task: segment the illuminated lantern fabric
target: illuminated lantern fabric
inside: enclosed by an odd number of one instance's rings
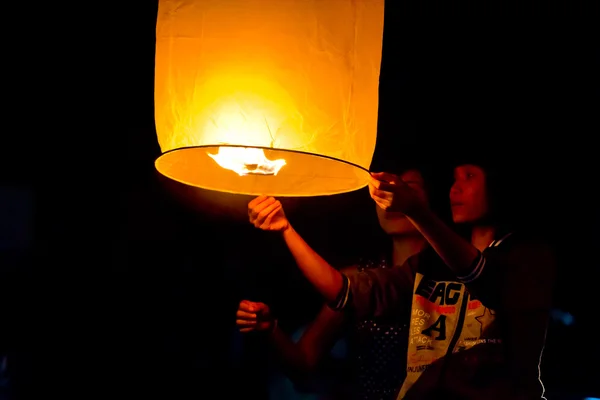
[[[383,30],[384,0],[160,0],[156,30],[155,115],[157,134],[162,153],[155,163],[157,170],[166,177],[189,186],[224,192],[250,195],[267,194],[275,196],[309,196],[328,195],[352,191],[367,185],[376,139],[379,77]]]

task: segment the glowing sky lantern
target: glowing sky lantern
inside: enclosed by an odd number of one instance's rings
[[[157,134],[162,153],[154,165],[161,174],[185,185],[224,192],[250,195],[267,194],[278,196],[316,196],[348,192],[366,186],[376,140],[379,77],[383,30],[383,0],[160,0],[156,30],[155,115]]]

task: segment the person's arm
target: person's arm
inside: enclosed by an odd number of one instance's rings
[[[301,271],[307,279],[317,290],[324,298],[326,302],[333,302],[344,285],[344,280],[342,275],[338,270],[334,268],[310,247],[290,224],[282,233],[285,242],[292,255]]]
[[[248,210],[250,222],[256,227],[263,230],[277,231],[281,232],[283,238],[298,266],[308,280],[322,295],[328,302],[333,301],[343,286],[343,280],[342,275],[311,248],[295,230],[288,221],[283,210],[281,203],[272,197],[263,196],[259,196],[248,203]]]
[[[474,272],[480,260],[481,256],[480,251],[450,228],[428,208],[422,207],[416,212],[407,217],[419,231],[449,268],[459,277],[468,277]]]
[[[488,262],[489,255],[485,255],[470,243],[455,232],[442,221],[429,209],[423,208],[413,214],[409,218],[456,277],[461,282],[466,286],[468,290],[487,306],[494,309],[498,306],[499,299],[498,294],[498,280],[502,273],[502,266],[505,262],[499,253],[492,262]]]
[[[254,332],[260,332],[267,335],[266,338],[271,346],[274,353],[290,377],[294,379],[307,375],[313,370],[326,352],[330,349],[341,332],[346,319],[344,313],[335,311],[324,305],[313,321],[307,328],[297,342],[293,341],[279,326],[268,305],[261,302],[252,302],[248,300],[241,300],[236,315],[236,323],[241,333]]]
[[[346,321],[344,314],[333,310],[325,305],[317,315],[315,319],[303,333],[300,339],[296,343],[282,330],[275,324],[269,335],[273,352],[287,376],[296,384],[304,384],[306,380],[317,368],[322,359],[333,346],[338,338]]]
[[[290,224],[283,232],[283,237],[300,270],[311,284],[315,287],[332,309],[339,311],[346,309],[350,310],[354,316],[359,318],[374,317],[382,317],[395,314],[404,309],[410,304],[414,281],[416,265],[416,259],[411,260],[401,267],[389,269],[376,269],[359,272],[355,269],[342,273],[331,266],[309,246]]]

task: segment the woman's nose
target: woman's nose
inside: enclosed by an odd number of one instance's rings
[[[455,193],[457,193],[461,191],[460,184],[457,182],[452,185],[450,190],[450,194]]]

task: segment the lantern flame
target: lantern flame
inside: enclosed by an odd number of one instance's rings
[[[283,159],[271,160],[267,159],[263,149],[259,148],[237,147],[226,147],[220,146],[217,154],[207,154],[212,158],[223,168],[233,171],[241,176],[250,175],[276,175],[287,162]]]

